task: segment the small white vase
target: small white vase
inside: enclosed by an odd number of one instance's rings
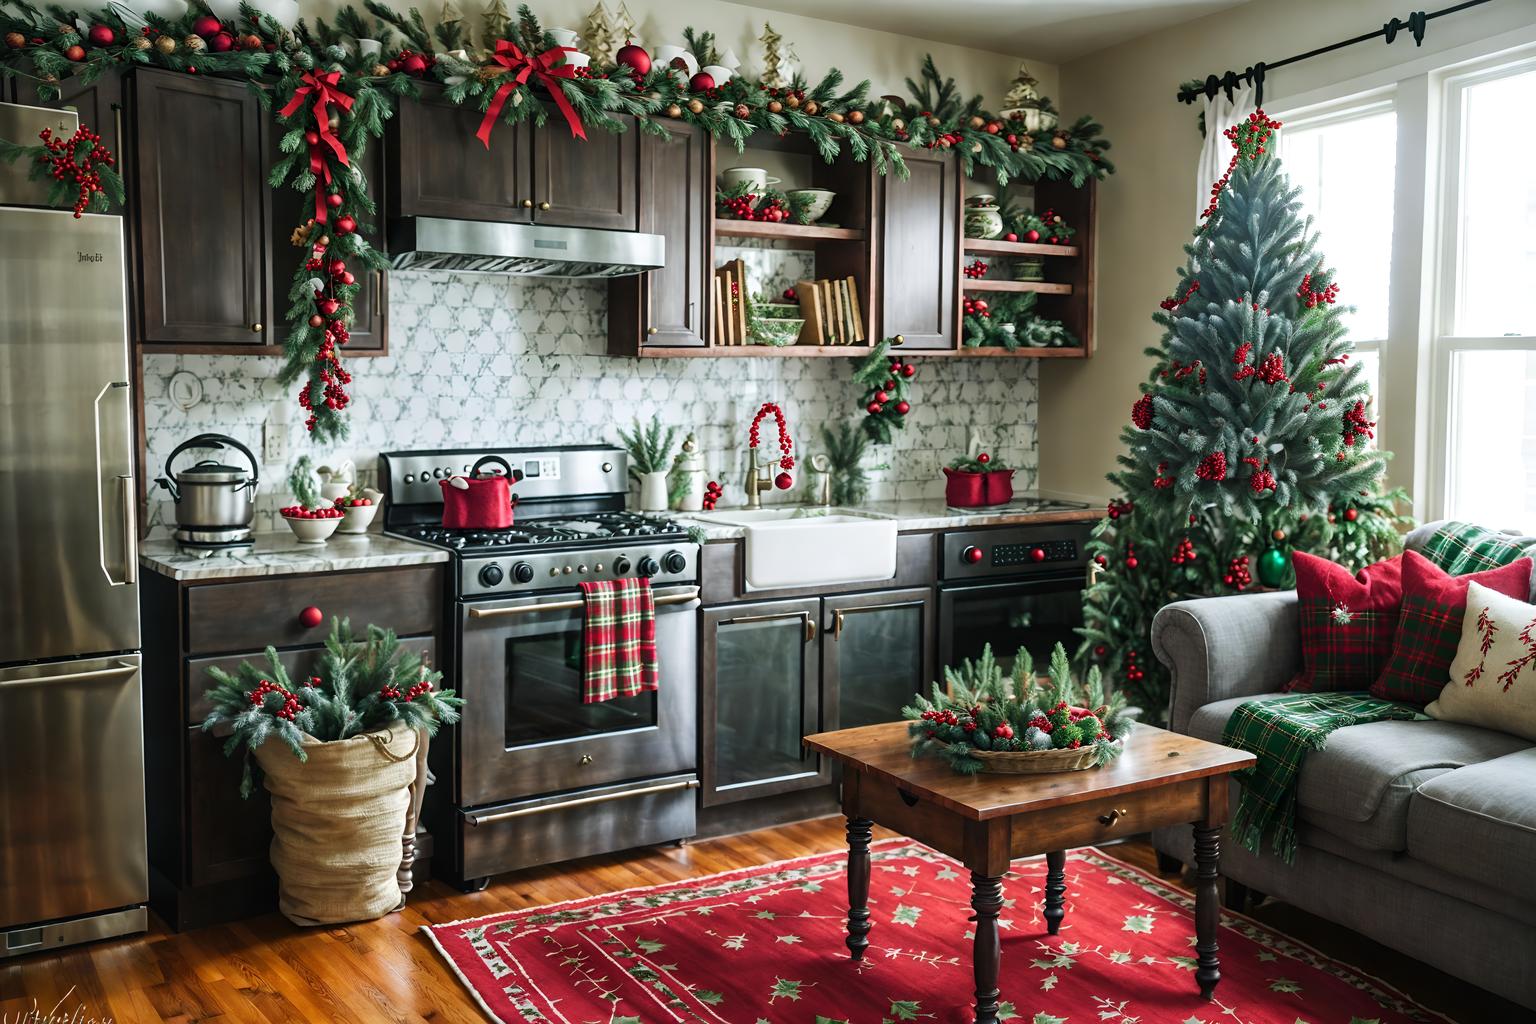
[[[663,471],[640,474],[640,511],[665,511],[668,507],[668,474]]]

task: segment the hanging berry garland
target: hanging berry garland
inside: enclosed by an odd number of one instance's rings
[[[794,468],[795,462],[792,452],[793,444],[788,431],[784,413],[778,404],[769,402],[763,404],[752,421],[749,432],[749,447],[756,450],[760,445],[760,424],[767,416],[773,416],[776,422],[780,455],[776,462],[781,471],[774,478],[774,486],[781,490],[788,490],[793,484],[793,479],[789,472]]]
[[[114,168],[115,161],[110,151],[102,145],[100,135],[81,124],[70,137],[55,136],[50,128],[43,128],[39,133],[40,145],[26,146],[0,141],[0,160],[14,162],[24,157],[31,160],[29,179],[49,181],[49,205],[62,206],[73,197],[72,210],[74,218],[80,219],[86,211],[102,213],[124,202],[124,184]]]

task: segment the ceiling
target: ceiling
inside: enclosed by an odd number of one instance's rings
[[[881,0],[769,0],[760,7],[930,40],[1060,63],[1160,29],[1242,4],[1245,0],[947,0]]]

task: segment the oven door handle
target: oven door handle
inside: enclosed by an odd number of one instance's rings
[[[695,778],[628,790],[584,797],[560,802],[513,809],[484,815],[466,815],[467,821],[472,827],[515,818],[630,798],[689,789],[699,788],[700,782]]]
[[[468,616],[474,619],[511,616],[536,613],[585,609],[584,599],[574,599],[551,602],[538,603],[498,608],[470,607],[467,611]],[[653,598],[653,604],[657,607],[691,602],[698,599],[700,592],[699,587],[691,587],[682,591]]]
[[[994,593],[1034,589],[1044,586],[1063,587],[1068,590],[1073,583],[1081,588],[1084,577],[1076,569],[1063,573],[1044,574],[1031,577],[1023,577],[1002,581],[947,583],[941,582],[938,586],[940,597],[979,596]]]

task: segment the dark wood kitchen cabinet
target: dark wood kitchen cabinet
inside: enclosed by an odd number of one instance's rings
[[[615,354],[633,355],[642,348],[706,347],[708,302],[706,295],[710,277],[710,208],[712,200],[712,140],[697,126],[681,123],[669,125],[670,139],[645,134],[639,140],[640,231],[661,235],[665,243],[665,267],[648,272],[609,280],[609,352]]]
[[[241,580],[175,580],[150,570],[141,575],[141,605],[144,655],[145,758],[151,907],[175,929],[183,930],[269,911],[276,906],[275,878],[268,862],[270,806],[266,791],[259,786],[248,801],[239,797],[242,759],[223,755],[224,738],[199,728],[211,708],[202,697],[211,684],[206,671],[215,666],[231,671],[242,661],[262,662],[262,645],[272,643],[290,677],[303,678],[317,665],[332,614],[351,618],[355,628],[370,622],[395,629],[407,646],[434,662],[441,645],[445,567],[436,564],[311,575],[292,575]],[[311,603],[328,616],[320,626],[305,628],[296,616]],[[431,844],[418,843],[418,865],[424,868]]]
[[[893,173],[882,176],[879,189],[881,285],[880,289],[881,335],[909,350],[956,350],[961,326],[958,310],[961,258],[963,177],[953,153],[914,151],[902,154],[910,173],[906,181]]]
[[[934,677],[934,590],[927,587],[828,597],[823,600],[822,686],[828,711],[824,729],[850,728],[895,720],[917,693],[925,693]]]
[[[445,99],[440,90],[424,89],[420,102],[402,103],[386,134],[389,175],[387,208],[390,216],[415,216],[629,230],[638,229],[638,131],[633,117],[618,115],[626,130],[618,134],[592,127],[585,142],[571,136],[563,117],[551,105],[545,125],[537,127],[528,122],[494,125],[489,150],[476,136],[483,114],[472,105],[458,106]]]
[[[270,344],[266,329],[270,321],[267,204],[270,193],[263,176],[268,115],[245,83],[153,70],[137,70],[128,81],[132,162],[129,177],[137,243],[137,340],[152,344],[262,348]]]

